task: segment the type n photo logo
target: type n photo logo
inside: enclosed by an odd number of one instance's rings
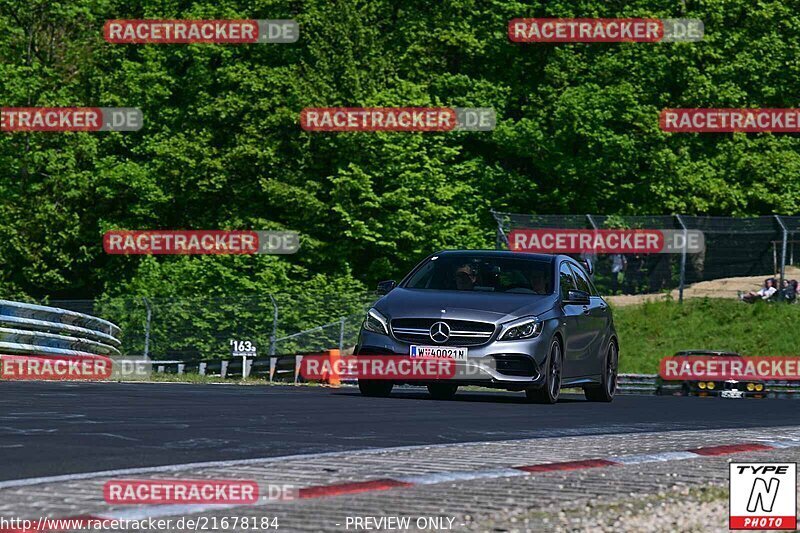
[[[790,530],[796,529],[797,521],[796,463],[730,463],[729,529]]]

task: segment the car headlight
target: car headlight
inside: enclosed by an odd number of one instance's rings
[[[698,386],[701,389],[705,389],[706,387],[706,383],[704,382],[700,382],[699,381]]]
[[[716,386],[716,384],[715,383],[710,381],[711,382],[707,382],[707,388],[710,390],[714,390]]]
[[[753,391],[755,388],[755,384],[753,383],[749,383],[746,385],[747,391]]]
[[[764,385],[760,383],[756,383],[758,384],[755,384],[755,390],[760,392],[764,390]]]
[[[364,329],[381,334],[388,335],[388,322],[386,318],[374,308],[370,308],[363,324]]]
[[[506,340],[508,341],[532,338],[538,336],[541,332],[543,328],[543,324],[539,321],[537,317],[527,317],[519,319],[503,324],[498,340]]]

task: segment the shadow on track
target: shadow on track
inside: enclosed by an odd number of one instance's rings
[[[459,392],[454,398],[447,400],[438,400],[434,399],[424,390],[399,389],[392,392],[388,399],[405,400],[424,400],[439,403],[445,403],[449,402],[454,403],[464,402],[473,403],[486,403],[536,405],[527,400],[523,392],[513,393],[505,391],[491,391],[481,392],[477,391]],[[559,398],[558,403],[584,403],[587,401],[583,397],[577,394],[572,394],[568,395],[563,395]],[[346,391],[340,389],[332,393],[338,396],[349,396],[362,397],[358,391]]]

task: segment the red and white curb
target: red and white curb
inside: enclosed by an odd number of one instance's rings
[[[716,457],[748,452],[757,452],[800,447],[800,441],[775,441],[770,442],[730,444],[648,454],[612,456],[608,457],[529,465],[522,465],[483,470],[442,472],[410,476],[304,487],[298,490],[297,500],[324,498],[404,488],[420,485],[498,478],[629,465],[694,459],[704,457]],[[140,506],[103,513],[59,519],[48,519],[51,524],[55,521],[72,521],[73,526],[60,529],[43,528],[44,519],[40,519],[35,527],[28,529],[0,529],[0,533],[28,533],[48,531],[62,531],[79,528],[79,522],[122,520],[140,520],[242,507],[242,504],[225,504],[203,505],[171,504]]]

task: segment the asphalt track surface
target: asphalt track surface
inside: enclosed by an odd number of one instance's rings
[[[577,396],[567,396],[554,406],[526,404],[522,394],[495,392],[461,392],[453,401],[433,401],[420,389],[397,390],[390,398],[364,398],[353,388],[332,389],[307,387],[170,384],[0,382],[0,480],[6,480],[138,467],[414,445],[601,434],[797,425],[799,403],[793,400],[767,399],[726,400],[715,398],[620,396],[611,404],[590,403]]]

